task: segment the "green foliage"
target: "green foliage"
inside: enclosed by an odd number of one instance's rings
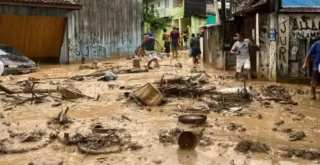
[[[167,18],[160,18],[159,15],[158,11],[153,8],[148,7],[144,7],[143,18],[144,22],[149,23],[152,28],[155,29],[162,29],[167,27],[167,22],[170,20]]]

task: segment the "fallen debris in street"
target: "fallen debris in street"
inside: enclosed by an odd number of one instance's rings
[[[145,105],[150,106],[156,106],[160,105],[164,98],[164,97],[160,91],[151,84],[149,83],[147,83],[147,84],[143,86],[137,90],[133,92],[133,95],[140,101]]]
[[[53,141],[50,139],[49,133],[44,130],[37,129],[24,131],[12,130],[8,129],[7,133],[3,132],[0,142],[0,153],[7,154],[8,154],[22,153],[30,151],[37,150],[46,146]]]
[[[207,116],[203,115],[195,114],[191,114],[187,115],[182,115],[178,117],[180,118],[178,118],[181,123],[188,124],[194,124],[200,126],[198,125],[203,125],[206,121],[207,120]]]
[[[281,156],[289,158],[292,158],[293,156],[304,159],[309,160],[311,160],[320,159],[320,151],[312,149],[303,149],[287,148],[281,148],[280,151]]]
[[[306,136],[306,134],[302,131],[296,131],[292,129],[282,129],[281,131],[286,137],[286,139],[287,137],[289,141],[296,141],[303,140]]]
[[[249,151],[251,152],[264,153],[268,153],[270,151],[270,147],[263,143],[255,141],[247,140],[243,141],[242,141],[237,144],[235,148],[235,151],[243,153],[248,153]]]
[[[274,125],[279,126],[284,124],[285,122],[282,120],[279,121],[274,123]]]
[[[289,92],[284,88],[286,87],[274,85],[269,85],[271,86],[264,86],[262,90],[262,95],[265,97],[262,99],[267,100],[271,100],[280,103],[280,104],[297,105],[297,102],[293,101],[291,96]]]
[[[246,128],[239,124],[231,123],[227,126],[227,128],[229,131],[233,131],[238,130],[240,132],[245,132],[246,130]]]
[[[72,89],[73,88],[69,86],[69,87],[58,86],[57,89],[57,91],[61,94],[62,98],[69,99],[76,99],[86,97],[86,96],[79,91],[80,90]]]

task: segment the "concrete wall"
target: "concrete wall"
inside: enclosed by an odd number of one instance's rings
[[[195,34],[200,32],[199,30],[199,26],[205,25],[206,23],[206,18],[202,18],[194,16],[191,16],[191,32],[189,33],[195,33]]]
[[[311,76],[310,71],[305,73],[301,71],[301,67],[303,63],[303,59],[313,42],[320,39],[320,16],[316,14],[279,14],[278,27],[279,34],[278,39],[278,48],[277,71],[278,77],[283,78],[288,78],[286,77],[294,78],[298,78]]]
[[[142,0],[110,0],[106,1],[96,0],[80,0],[80,3],[83,4],[83,8],[79,11],[75,11],[68,16],[68,36],[69,58],[70,61],[80,60],[83,56],[87,59],[104,59],[113,56],[120,56],[133,55],[137,46],[141,43],[142,29],[143,31],[142,22],[142,17],[143,7]]]
[[[208,65],[212,66],[217,69],[224,69],[225,67],[225,63],[223,55],[222,45],[222,41],[223,39],[221,33],[222,35],[222,32],[221,25],[214,25],[216,26],[212,26],[205,29],[204,34],[203,42],[204,46],[203,57],[204,63],[208,64]]]
[[[277,65],[276,56],[276,41],[269,40],[269,30],[272,29],[276,29],[276,23],[278,20],[277,21],[275,12],[270,14],[260,14],[258,20],[259,24],[258,25],[259,33],[258,31],[259,36],[258,38],[259,40],[258,45],[260,46],[260,50],[257,54],[257,76],[259,80],[267,80],[276,81],[276,63]]]

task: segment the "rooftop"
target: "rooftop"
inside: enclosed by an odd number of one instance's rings
[[[39,7],[47,7],[56,8],[73,9],[80,9],[81,7],[80,3],[74,0],[0,0],[0,5],[9,5],[22,6]]]

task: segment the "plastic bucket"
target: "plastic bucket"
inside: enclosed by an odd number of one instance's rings
[[[179,133],[178,139],[178,143],[181,149],[190,150],[194,150],[198,144],[198,139],[196,135],[192,132],[188,131],[184,132],[183,131],[180,135]]]

